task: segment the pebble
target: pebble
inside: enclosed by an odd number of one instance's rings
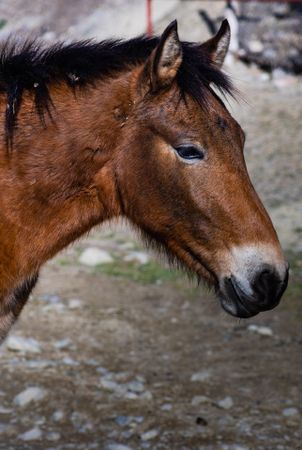
[[[6,343],[6,348],[11,351],[30,353],[40,353],[41,351],[39,343],[34,339],[30,338],[26,338],[12,335],[7,338]]]
[[[263,336],[273,336],[273,332],[271,328],[264,326],[260,326],[253,324],[252,324],[248,326],[248,331],[250,331],[259,334]]]
[[[36,402],[41,400],[45,398],[46,394],[47,393],[45,389],[42,389],[38,387],[29,387],[20,393],[14,398],[14,402],[17,406],[21,406],[22,407],[27,405],[32,402]]]
[[[285,417],[291,417],[299,414],[299,410],[297,408],[293,407],[291,407],[283,409],[282,414]]]
[[[132,381],[127,384],[127,389],[132,392],[138,393],[142,393],[144,390],[144,384],[142,382],[138,381]]]
[[[18,436],[19,438],[20,439],[24,441],[28,441],[40,439],[42,437],[42,433],[40,429],[37,427],[35,427]]]
[[[73,358],[69,357],[65,357],[64,359],[63,357],[62,363],[66,365],[75,366],[79,366],[79,362],[74,360]]]
[[[47,440],[54,441],[58,441],[60,439],[61,435],[57,432],[49,432],[46,437]]]
[[[229,396],[228,396],[223,399],[217,402],[217,405],[221,408],[226,410],[231,409],[234,403],[232,398]]]
[[[39,370],[44,369],[50,367],[56,366],[56,362],[55,361],[47,360],[27,360],[29,361],[25,361],[24,363],[27,367],[31,369],[35,369]]]
[[[98,249],[98,248],[91,247],[84,250],[79,259],[80,263],[87,266],[94,267],[101,264],[104,264],[113,262],[113,258],[111,256],[107,251]]]
[[[147,441],[153,439],[158,436],[159,432],[158,430],[154,429],[146,432],[141,435],[141,440],[143,441]]]
[[[58,410],[53,413],[52,418],[55,422],[61,422],[64,417],[64,412],[62,410]]]
[[[203,370],[205,371],[202,371],[192,374],[191,379],[192,382],[202,382],[208,380],[210,377],[210,372],[207,370]]]
[[[106,448],[106,450],[131,450],[133,449],[129,447],[129,446],[121,444],[115,443],[111,443],[113,444],[109,444]]]
[[[261,53],[263,50],[263,43],[262,45],[261,41],[255,40],[251,40],[248,45],[249,46],[249,50],[254,53]]]
[[[56,304],[60,302],[61,301],[61,297],[55,294],[46,294],[42,296],[41,299],[47,302],[52,304]]]
[[[197,406],[201,404],[210,403],[211,403],[211,401],[209,397],[200,395],[201,396],[194,396],[191,402],[191,403],[193,406]]]
[[[141,264],[142,265],[147,264],[150,260],[150,259],[149,255],[143,252],[134,251],[129,253],[124,257],[124,261],[129,262],[137,262]]]
[[[0,405],[0,414],[10,414],[12,411],[13,410],[8,408],[2,407]]]
[[[54,347],[61,350],[68,348],[69,348],[72,342],[71,339],[67,338],[64,339],[60,340],[59,340],[54,343]]]
[[[72,310],[78,309],[82,308],[83,304],[82,300],[75,298],[73,299],[69,299],[68,302],[68,308]]]
[[[162,405],[161,408],[162,411],[171,411],[172,409],[172,404],[168,403],[166,403]]]

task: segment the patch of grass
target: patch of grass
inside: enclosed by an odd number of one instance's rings
[[[4,28],[5,24],[6,26],[7,20],[3,19],[1,19],[0,17],[0,29]]]
[[[143,265],[135,263],[126,262],[118,260],[112,263],[104,264],[97,267],[97,272],[110,276],[129,279],[144,284],[159,284],[169,282],[175,282],[186,277],[178,271],[165,267],[154,261],[151,261]]]

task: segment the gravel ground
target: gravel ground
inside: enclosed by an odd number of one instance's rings
[[[302,79],[282,75],[271,80],[255,68],[234,62],[228,67],[246,100],[229,105],[247,133],[246,160],[254,183],[272,216],[291,263],[291,282],[284,300],[278,309],[246,321],[238,321],[225,315],[211,294],[193,286],[180,274],[169,270],[165,264],[143,250],[129,230],[95,230],[88,238],[77,243],[48,263],[42,271],[39,283],[20,320],[0,352],[1,373],[0,392],[0,449],[64,450],[69,449],[128,450],[152,449],[165,450],[290,450],[302,448],[301,390],[302,256],[301,233],[302,198],[301,171]],[[93,27],[84,31],[86,20],[99,17],[101,5],[120,17],[113,7],[117,3],[91,0],[55,2],[1,1],[0,16],[7,20],[7,26],[17,29],[32,20],[30,28],[52,40],[56,36],[93,33]],[[181,36],[186,39],[200,39],[207,35],[196,14],[197,2],[175,2],[164,6],[156,24],[158,31],[175,16],[179,18]],[[118,1],[124,15],[126,1]],[[204,8],[211,2],[201,2]],[[216,11],[222,6],[215,2]]]

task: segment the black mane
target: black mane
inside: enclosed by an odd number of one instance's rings
[[[125,41],[104,41],[100,43],[85,41],[69,44],[59,43],[47,48],[34,41],[27,41],[21,45],[7,41],[0,50],[0,92],[7,95],[7,103],[5,123],[5,134],[8,147],[12,145],[13,132],[16,127],[18,112],[20,108],[24,91],[30,91],[34,93],[36,109],[42,120],[46,110],[50,113],[51,101],[49,93],[49,85],[53,82],[63,81],[72,88],[83,87],[92,83],[96,80],[110,75],[131,66],[137,65],[146,60],[159,41],[157,37],[140,37]],[[232,94],[233,88],[229,78],[216,66],[212,63],[202,47],[191,43],[183,42],[183,61],[177,76],[178,85],[184,94],[189,94],[201,104],[204,104],[206,91],[212,83],[220,92]]]

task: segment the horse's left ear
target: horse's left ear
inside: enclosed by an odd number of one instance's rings
[[[168,87],[173,81],[182,62],[182,46],[178,36],[177,27],[177,21],[175,20],[170,23],[163,33],[157,46],[151,55],[149,64],[151,87],[152,91],[156,91],[164,87]]]
[[[231,33],[230,27],[228,22],[225,18],[221,25],[219,30],[216,35],[201,45],[202,48],[209,54],[210,58],[218,67],[222,67],[224,61],[229,48]]]

